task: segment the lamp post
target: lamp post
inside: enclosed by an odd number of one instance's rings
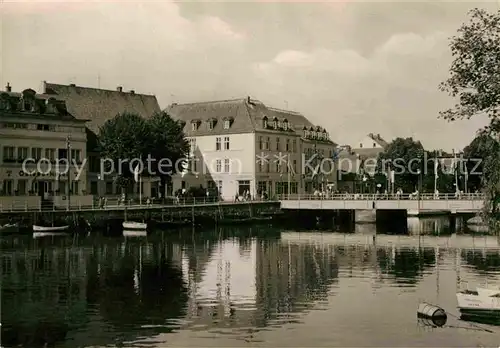
[[[69,134],[66,139],[67,154],[68,164],[68,170],[67,174],[68,176],[67,182],[68,180],[67,195],[67,210],[69,211],[71,208],[70,200],[71,194],[71,138]]]

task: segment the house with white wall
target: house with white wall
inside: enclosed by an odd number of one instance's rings
[[[228,200],[247,191],[254,197],[265,192],[270,196],[277,194],[291,194],[304,193],[336,182],[336,169],[326,170],[334,167],[333,156],[336,144],[330,140],[328,132],[323,128],[313,124],[301,113],[268,107],[260,101],[248,97],[239,99],[170,105],[166,111],[174,118],[185,122],[185,133],[191,144],[191,160],[185,171],[173,179],[174,190],[196,186],[217,187],[222,198]],[[319,172],[308,168],[321,165],[323,170]],[[307,161],[305,156],[314,157],[315,161]]]

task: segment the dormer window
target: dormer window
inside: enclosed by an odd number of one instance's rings
[[[216,123],[216,119],[210,119],[208,122],[208,126],[209,130],[213,130],[215,127]]]
[[[224,122],[224,129],[229,129],[230,127],[230,121],[229,119],[225,119]]]
[[[264,115],[262,122],[263,120],[263,128],[266,129],[268,128],[268,118],[265,116]]]
[[[199,121],[195,120],[196,121],[192,121],[191,124],[191,130],[194,131],[198,130],[199,126]]]
[[[363,148],[363,144],[361,143],[360,142],[359,148]]]
[[[309,137],[309,132],[306,128],[306,130],[304,130],[304,137],[307,138]]]
[[[286,132],[289,128],[289,124],[287,119],[284,119],[282,125],[283,123],[283,128]]]
[[[375,143],[373,143],[373,148],[376,148],[377,144]]]
[[[325,130],[323,133],[323,138],[326,140],[330,139],[329,138],[328,134]]]
[[[274,118],[273,121],[273,127],[274,129],[278,129],[278,122],[279,122],[277,118]]]

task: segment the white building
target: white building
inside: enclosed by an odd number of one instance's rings
[[[313,125],[303,114],[268,107],[261,102],[248,97],[234,100],[217,101],[183,104],[173,104],[166,110],[173,117],[186,123],[184,130],[191,144],[191,152],[192,160],[184,173],[173,180],[174,191],[192,186],[217,187],[223,199],[228,200],[247,191],[253,196],[266,192],[270,196],[278,194],[312,193],[315,188],[322,189],[328,184],[336,184],[336,168],[333,162],[334,153],[336,144],[329,139],[329,135],[324,128]],[[316,167],[322,168],[319,172]]]

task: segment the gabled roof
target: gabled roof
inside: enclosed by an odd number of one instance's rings
[[[379,145],[384,148],[386,148],[389,144],[388,142],[383,139],[380,135],[381,134],[377,134],[369,133],[368,136],[371,139]]]
[[[44,94],[57,95],[57,99],[63,99],[69,112],[75,117],[79,119],[88,119],[87,127],[92,131],[97,134],[101,126],[108,120],[116,116],[117,114],[126,112],[135,113],[145,118],[149,118],[155,113],[161,111],[155,95],[150,95],[138,94],[132,91],[128,92],[123,92],[120,90],[109,90],[78,86],[57,84],[44,82]]]
[[[299,113],[292,111],[283,110],[269,107],[257,100],[248,97],[229,100],[201,102],[182,104],[172,104],[166,110],[172,117],[186,122],[185,130],[186,136],[197,136],[219,134],[248,133],[256,131],[268,131],[264,127],[263,119],[267,117],[269,124],[276,118],[281,122],[285,120],[289,122],[293,130],[302,132],[302,127],[315,127],[306,117]],[[224,120],[228,118],[232,118],[232,123],[229,129],[224,129]],[[207,128],[208,120],[216,119],[217,121],[212,129]],[[191,122],[201,122],[198,130],[192,131]]]

